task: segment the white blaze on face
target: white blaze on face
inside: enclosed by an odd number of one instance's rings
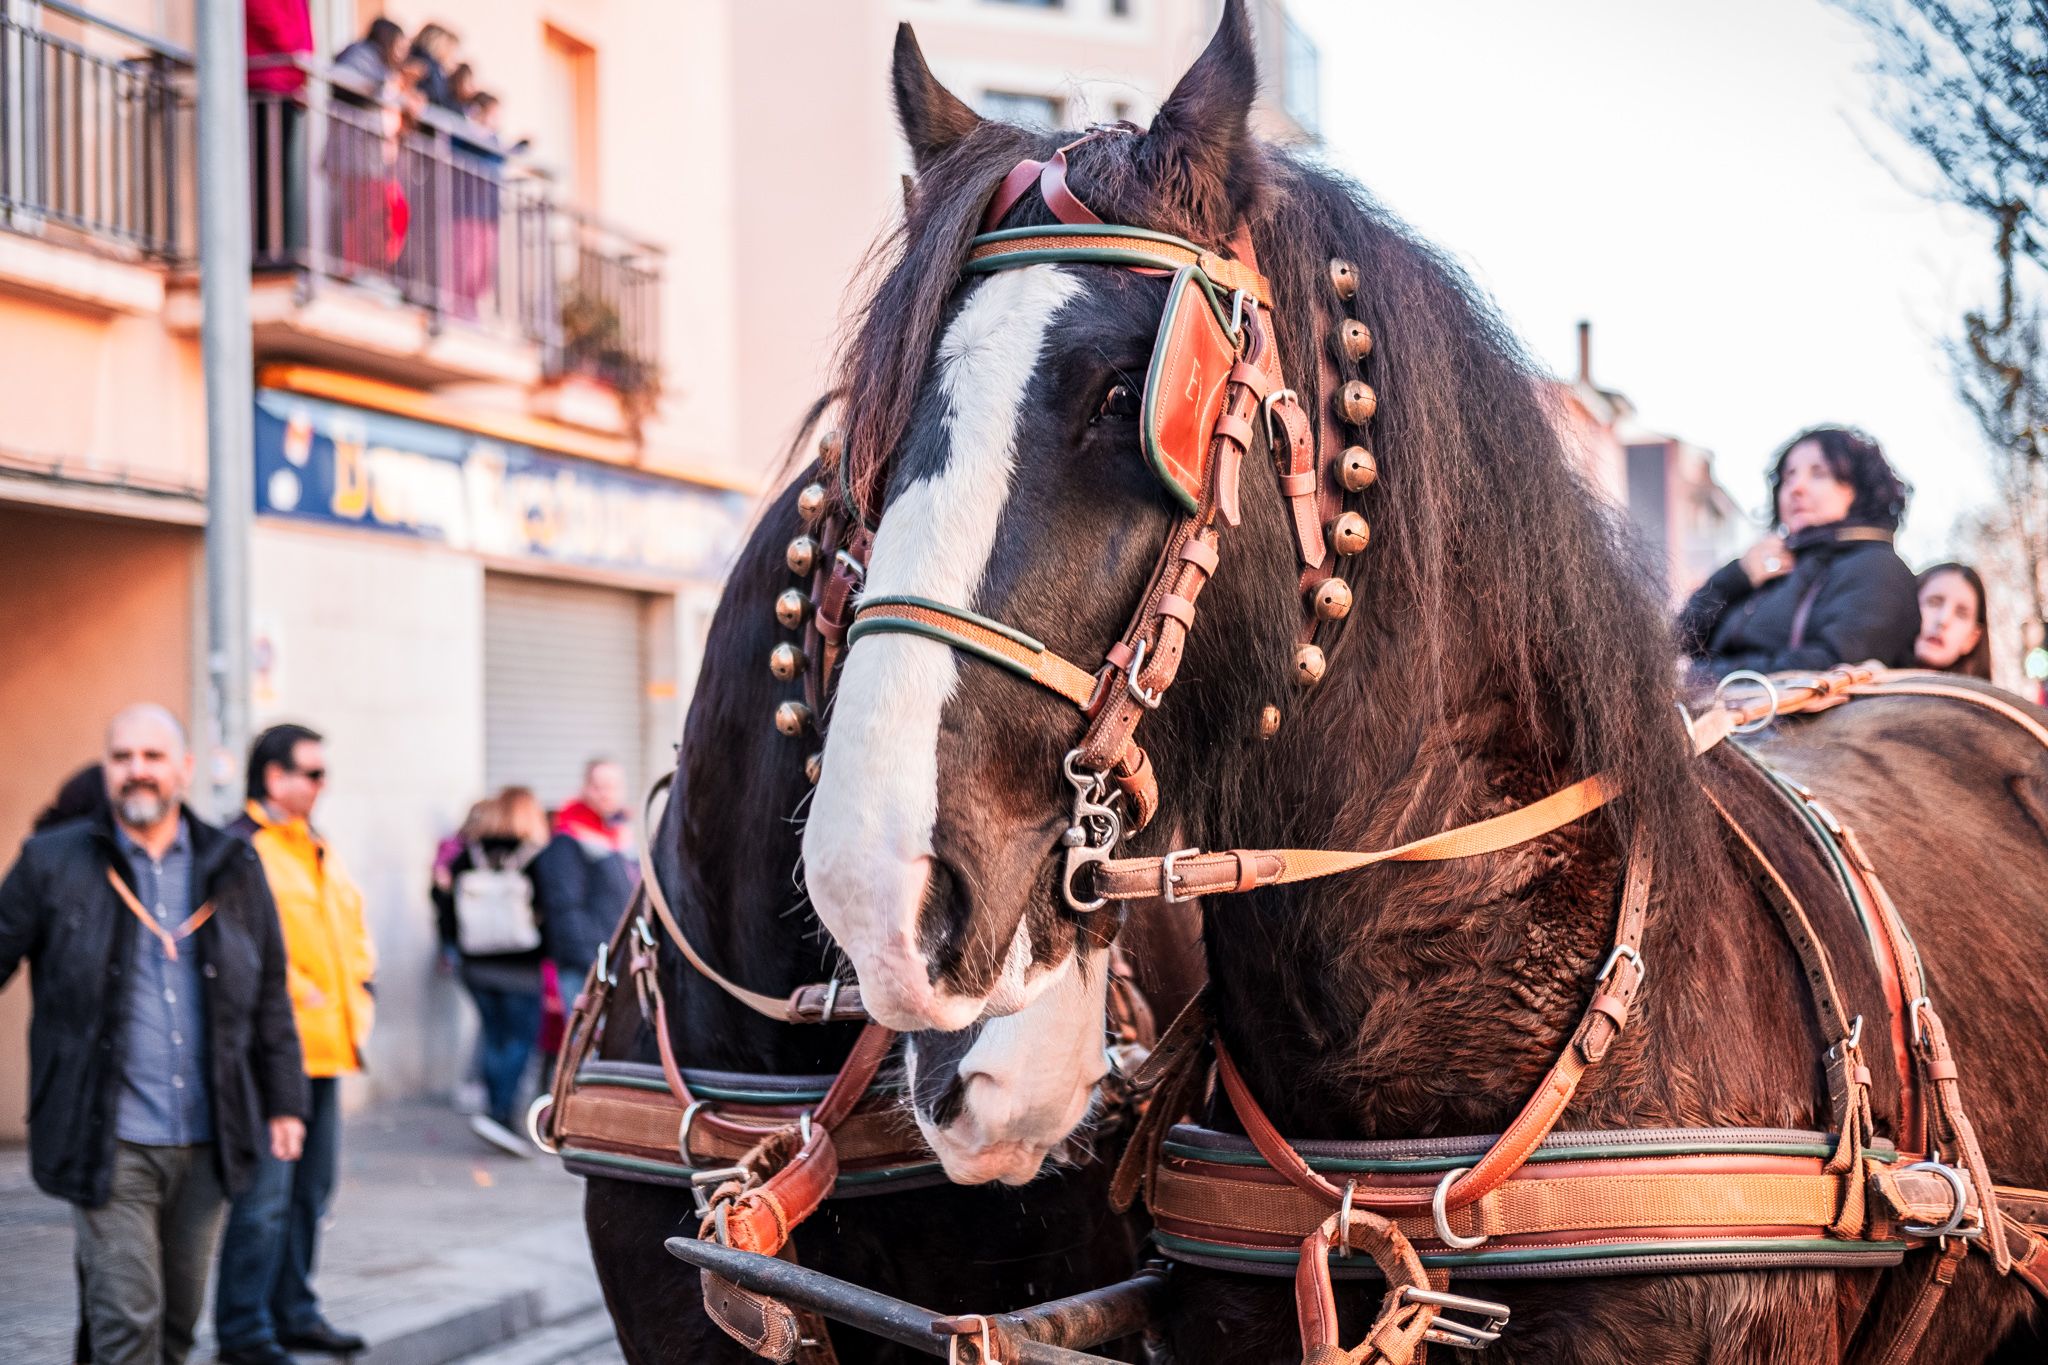
[[[1049,986],[1020,1012],[985,1022],[974,1045],[960,1062],[961,1104],[956,1119],[944,1128],[933,1127],[919,1114],[918,1125],[952,1181],[969,1185],[996,1180],[1016,1186],[1035,1177],[1049,1153],[1067,1139],[1086,1117],[1097,1085],[1106,1074],[1105,1021],[1109,966],[1107,949],[1088,952],[1084,969],[1080,955],[1070,956],[1049,975]]]
[[[959,670],[952,648],[932,639],[894,633],[865,636],[845,658],[832,711],[823,768],[804,836],[806,879],[813,906],[857,970],[864,1000],[877,1020],[892,1028],[959,1030],[981,1015],[985,1001],[937,993],[916,941],[919,911],[928,881],[939,795],[936,751],[942,710],[953,693]],[[1054,266],[1038,265],[996,273],[976,285],[938,346],[938,380],[949,447],[942,469],[905,487],[888,508],[870,555],[864,591],[868,596],[911,595],[966,607],[981,582],[1008,502],[1023,401],[1056,315],[1078,290],[1076,278]],[[998,992],[1008,1009],[1024,1004],[1030,953],[1010,950]]]

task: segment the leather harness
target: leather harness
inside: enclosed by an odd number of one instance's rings
[[[1161,1250],[1173,1259],[1253,1274],[1292,1274],[1308,1361],[1407,1362],[1428,1341],[1473,1349],[1497,1338],[1508,1317],[1506,1306],[1442,1293],[1449,1272],[1476,1278],[1552,1277],[1797,1266],[1894,1266],[1919,1247],[1936,1249],[1900,1330],[1888,1341],[1869,1343],[1859,1359],[1889,1364],[1909,1360],[1968,1247],[1981,1241],[2000,1273],[2015,1273],[2048,1298],[2048,1192],[1995,1185],[1961,1103],[1957,1066],[1910,937],[1859,841],[1818,800],[1744,750],[1738,750],[1780,787],[1827,851],[1865,925],[1888,1001],[1882,1052],[1900,1070],[1902,1150],[1874,1135],[1862,1018],[1849,1016],[1826,947],[1785,878],[1710,789],[1706,791],[1797,953],[1825,1035],[1832,1131],[1689,1129],[1555,1132],[1581,1077],[1618,1038],[1646,969],[1639,947],[1651,874],[1640,844],[1631,850],[1610,952],[1574,1036],[1509,1129],[1498,1137],[1361,1143],[1289,1142],[1269,1121],[1197,1007],[1173,1025],[1136,1081],[1155,1093],[1116,1179],[1116,1196],[1128,1203],[1142,1182]],[[1767,681],[1764,698],[1687,718],[1697,753],[1772,719],[1872,695],[1933,695],[1988,706],[2048,745],[2048,730],[2000,698],[1930,676],[1841,667],[1819,676]],[[1389,1291],[1363,1345],[1337,1345],[1333,1277],[1383,1277]],[[1212,1055],[1216,1078],[1246,1137],[1171,1122],[1200,1096]],[[1557,827],[1570,802],[1522,828]]]

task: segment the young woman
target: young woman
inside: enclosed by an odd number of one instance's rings
[[[530,866],[551,837],[545,812],[529,788],[510,787],[474,807],[460,835],[462,847],[448,868],[445,885],[438,875],[432,890],[441,944],[459,955],[461,977],[478,1010],[487,1112],[472,1117],[471,1126],[482,1138],[509,1154],[530,1158],[534,1150],[517,1130],[518,1087],[533,1049],[541,1014],[541,907],[534,893]]]
[[[1920,623],[1913,575],[1891,546],[1910,494],[1873,438],[1852,428],[1816,427],[1801,433],[1780,449],[1769,478],[1777,528],[1737,560],[1717,571],[1689,600],[1678,621],[1679,642],[1697,674],[1714,679],[1735,670],[1814,670],[1871,660],[1890,666],[1911,666]]]
[[[1981,577],[1972,567],[1956,562],[1946,562],[1927,569],[1917,578],[1921,629],[1915,646],[1916,662],[1922,667],[1990,680],[1991,676],[1986,597]]]

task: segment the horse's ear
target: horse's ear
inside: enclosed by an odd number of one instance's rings
[[[898,115],[917,170],[921,171],[982,122],[972,109],[941,85],[929,69],[909,23],[901,23],[898,28],[895,43],[892,77]]]
[[[1250,195],[1233,191],[1233,171],[1245,165],[1250,144],[1249,116],[1258,91],[1257,53],[1244,0],[1226,0],[1219,25],[1208,45],[1177,84],[1152,121],[1147,139],[1149,154],[1185,165],[1198,189],[1221,188],[1238,209]]]

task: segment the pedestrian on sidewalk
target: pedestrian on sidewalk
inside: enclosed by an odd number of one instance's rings
[[[530,1158],[535,1149],[518,1133],[517,1090],[532,1054],[540,1020],[543,928],[537,910],[532,865],[550,841],[546,814],[530,788],[508,787],[474,807],[460,834],[462,846],[450,864],[445,883],[438,875],[431,890],[443,952],[456,954],[463,983],[478,1010],[487,1112],[471,1116],[471,1127],[488,1142],[511,1155]]]
[[[191,1349],[226,1197],[247,1188],[261,1162],[290,1163],[301,1151],[308,1096],[286,983],[286,959],[276,911],[255,853],[183,806],[193,764],[180,722],[159,705],[137,705],[118,712],[108,727],[104,765],[108,805],[92,816],[57,823],[29,840],[0,888],[0,986],[27,959],[31,978],[31,1170],[39,1189],[74,1204],[78,1263],[93,1355],[100,1365],[181,1365]]]
[[[553,839],[534,867],[549,958],[555,963],[564,998],[579,990],[600,945],[606,941],[638,882],[637,852],[627,814],[625,776],[619,763],[599,756],[586,763],[583,784],[577,796],[556,813]]]
[[[288,1365],[290,1350],[345,1354],[365,1349],[363,1338],[328,1324],[310,1283],[320,1228],[335,1184],[340,1133],[339,1076],[361,1070],[363,1048],[373,1021],[374,948],[365,926],[362,895],[326,842],[309,823],[328,776],[322,735],[303,726],[288,724],[268,728],[252,745],[247,772],[247,805],[230,830],[254,846],[275,901],[290,968],[291,997],[308,1078],[309,1114],[304,1155],[297,1163],[265,1162],[251,1188],[235,1200],[228,1220],[216,1301],[216,1332],[222,1365]]]

